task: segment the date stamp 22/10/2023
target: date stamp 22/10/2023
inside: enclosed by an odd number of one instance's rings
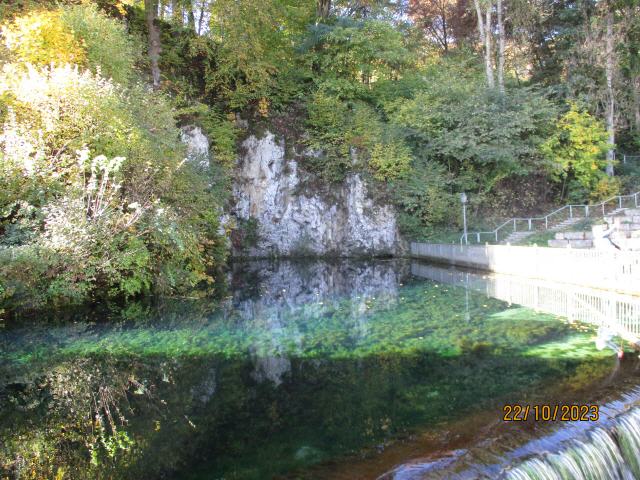
[[[599,420],[599,406],[587,404],[575,405],[554,405],[548,404],[532,405],[508,404],[503,406],[503,421],[508,422],[529,421],[589,421],[594,422]]]

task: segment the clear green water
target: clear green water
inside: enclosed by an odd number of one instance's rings
[[[153,305],[131,305],[125,309],[107,308],[92,312],[72,312],[70,318],[15,322],[0,328],[0,478],[158,478],[219,479],[330,478],[364,457],[375,459],[382,450],[423,431],[443,431],[480,412],[494,412],[498,421],[502,404],[561,396],[600,383],[616,365],[611,352],[595,350],[593,330],[568,324],[553,317],[453,287],[411,277],[408,263],[387,261],[342,263],[254,263],[237,266],[229,277],[229,296],[220,304],[195,300],[164,299]],[[366,468],[351,478],[367,478]]]

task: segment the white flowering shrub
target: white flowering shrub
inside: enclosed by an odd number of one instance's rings
[[[26,68],[7,65],[0,76],[0,99],[4,104],[3,128],[0,134],[0,183],[7,186],[0,193],[0,281],[4,302],[13,308],[17,305],[38,308],[46,304],[62,304],[112,296],[130,297],[154,290],[161,293],[181,292],[213,281],[207,272],[218,265],[224,254],[218,232],[217,203],[209,191],[206,177],[192,171],[192,166],[184,162],[184,151],[170,106],[165,99],[142,86],[125,88],[97,74],[70,65]]]

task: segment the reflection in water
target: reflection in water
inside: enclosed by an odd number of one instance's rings
[[[603,290],[556,283],[506,275],[473,273],[444,268],[419,262],[412,262],[411,273],[417,276],[448,284],[462,286],[466,289],[471,289],[504,301],[529,307],[535,310],[604,327],[615,334],[635,343],[640,343],[640,297]]]
[[[640,478],[640,391],[635,387],[620,399],[601,408],[601,417],[598,423],[572,422],[533,440],[514,440],[513,434],[492,441],[492,445],[483,440],[472,450],[458,450],[443,457],[411,460],[396,467],[380,479],[440,479],[503,478],[511,480],[564,479],[627,479]],[[417,262],[412,264],[412,274],[447,284],[461,285],[468,291],[472,290],[484,292],[491,297],[528,306],[544,312],[557,314],[599,325],[595,339],[596,349],[613,351],[620,358],[623,351],[622,343],[613,341],[618,333],[634,339],[640,322],[640,299],[631,296],[565,285],[555,285],[504,275],[490,275],[459,271]],[[613,381],[621,364],[617,363],[606,382]],[[509,447],[521,443],[517,448]]]
[[[0,335],[0,477],[19,478],[208,478],[261,479],[277,477],[329,478],[337,465],[349,465],[356,454],[374,457],[400,440],[425,431],[447,431],[453,424],[479,412],[498,410],[500,403],[568,396],[602,382],[617,365],[609,352],[595,349],[590,330],[462,288],[412,277],[408,263],[390,261],[341,263],[254,262],[235,266],[230,278],[233,295],[217,307],[202,301],[164,300],[153,306],[134,305],[98,319],[91,312],[71,323],[10,325]]]

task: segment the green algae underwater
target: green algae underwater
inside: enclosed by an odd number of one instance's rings
[[[412,277],[405,261],[340,262],[264,262],[240,264],[229,274],[233,294],[221,303],[160,298],[154,305],[132,305],[123,310],[91,315],[80,312],[72,321],[15,322],[0,329],[0,478],[129,479],[165,478],[206,479],[327,478],[356,458],[370,457],[412,435],[429,430],[443,431],[477,412],[494,411],[498,420],[502,404],[545,399],[545,394],[572,393],[599,383],[616,367],[613,352],[596,350],[593,329],[455,287]]]

